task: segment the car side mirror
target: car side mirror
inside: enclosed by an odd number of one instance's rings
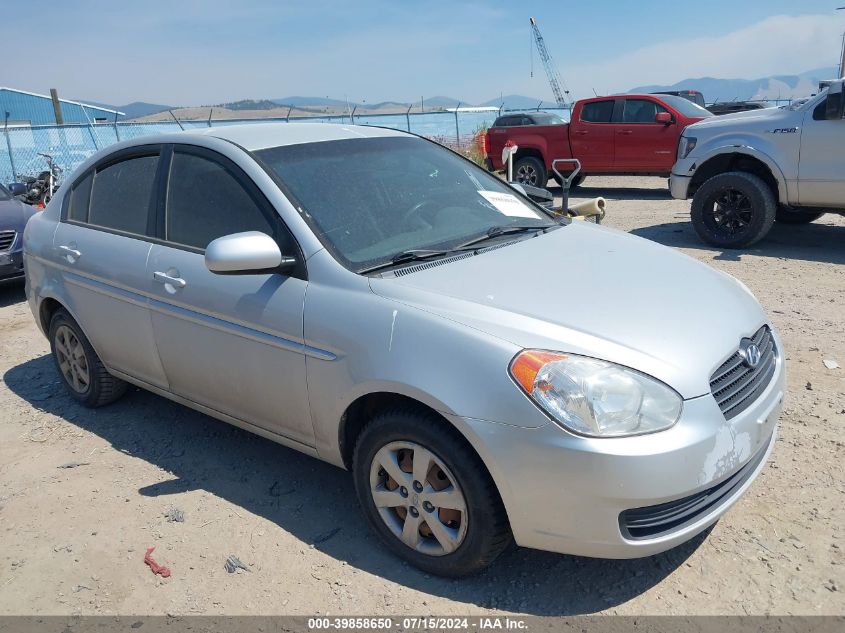
[[[27,186],[23,183],[16,182],[8,185],[8,188],[11,194],[16,196],[25,194],[27,190]]]
[[[660,123],[666,125],[673,123],[673,118],[670,112],[658,112],[655,117],[655,122]]]
[[[845,94],[843,94],[843,80],[837,80],[830,83],[825,103],[825,119],[830,120],[841,120],[845,114]]]
[[[266,234],[255,231],[227,235],[216,239],[209,244],[205,252],[205,264],[209,271],[218,274],[251,274],[266,273],[291,268],[296,264],[296,258],[283,256],[279,247],[275,240]]]

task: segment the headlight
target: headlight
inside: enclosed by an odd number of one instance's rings
[[[578,434],[600,437],[615,437],[648,433],[666,429],[675,424],[680,416],[682,405],[681,397],[666,385],[646,375],[616,364],[582,356],[527,349],[516,356],[509,367],[511,375],[527,394],[560,425]]]
[[[677,156],[678,160],[685,159],[696,146],[697,142],[697,138],[681,136],[679,142]]]

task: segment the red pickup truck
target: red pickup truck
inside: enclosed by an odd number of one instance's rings
[[[587,174],[619,175],[654,175],[668,177],[675,161],[678,142],[684,128],[713,114],[682,97],[669,95],[627,94],[576,101],[569,124],[544,125],[542,117],[536,122],[527,115],[519,120],[505,121],[506,125],[495,125],[488,130],[485,144],[488,154],[487,165],[490,170],[506,169],[502,162],[502,152],[506,142],[511,141],[519,147],[514,157],[513,179],[521,183],[544,187],[552,173],[552,160],[560,158],[578,158],[581,164],[581,172],[573,185],[580,183]],[[509,119],[520,115],[508,115]]]

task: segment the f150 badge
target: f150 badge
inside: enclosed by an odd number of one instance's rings
[[[793,127],[789,128],[776,128],[771,130],[767,130],[767,133],[780,134],[786,134],[797,133],[800,129],[797,127]]]

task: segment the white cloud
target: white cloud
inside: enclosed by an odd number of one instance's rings
[[[566,69],[564,74],[571,89],[578,96],[591,95],[593,89],[602,94],[623,91],[637,85],[654,84],[671,84],[686,78],[705,77],[753,79],[773,75],[796,74],[816,68],[838,65],[843,22],[830,15],[782,16],[772,17],[721,36],[675,39],[643,47],[617,57],[590,64],[578,64]],[[703,12],[702,19],[720,19]],[[693,22],[686,30],[694,34],[696,28]],[[532,82],[531,87],[536,91],[537,84]],[[599,40],[596,45],[600,50],[601,44]]]

